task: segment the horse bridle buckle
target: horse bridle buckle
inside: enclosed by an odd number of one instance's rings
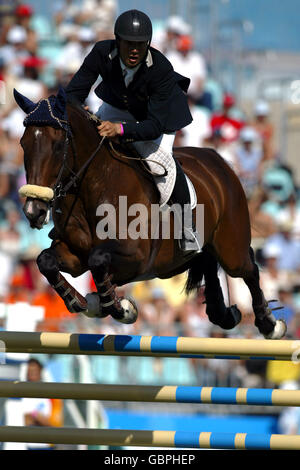
[[[66,192],[63,188],[62,183],[59,183],[54,189],[54,196],[53,200],[61,198],[66,196]]]

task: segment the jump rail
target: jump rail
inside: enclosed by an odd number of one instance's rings
[[[17,353],[24,352],[32,353],[61,354],[106,355],[181,357],[239,359],[251,359],[282,360],[299,362],[300,352],[300,341],[288,340],[232,339],[173,337],[115,335],[87,334],[51,333],[44,332],[40,333],[34,332],[0,332],[0,339],[1,351]]]
[[[263,450],[300,450],[300,435],[263,434],[200,432],[166,431],[117,430],[88,429],[68,428],[34,427],[29,427],[5,426],[0,428],[0,442],[28,442],[56,444],[97,445],[129,446],[182,448],[240,449]]]
[[[3,381],[0,384],[0,397],[11,397],[72,399],[79,400],[92,400],[150,402],[189,403],[257,405],[266,406],[300,406],[300,391],[288,390],[235,388],[215,387],[163,386],[110,385],[96,384],[54,383],[21,382]]]
[[[202,338],[84,334],[20,332],[0,332],[0,352],[27,353],[104,355],[203,358],[250,359],[281,360],[299,362],[300,348],[300,341]],[[56,444],[75,444],[146,447],[191,448],[278,450],[300,450],[300,435],[259,434],[235,433],[124,430],[35,427],[0,426],[0,442],[28,442]],[[294,406],[300,406],[300,391],[263,389],[222,388],[212,387],[149,386],[45,383],[14,382],[5,381],[0,383],[0,397],[29,397],[75,399],[83,399],[158,402],[205,403]]]

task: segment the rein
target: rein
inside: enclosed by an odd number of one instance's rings
[[[80,176],[86,169],[90,164],[104,143],[105,137],[102,138],[94,152],[93,152],[89,158],[75,174],[71,169],[73,175],[68,183],[63,187],[61,181],[63,173],[66,167],[67,155],[68,148],[69,142],[69,136],[67,131],[64,146],[63,164],[62,165],[53,190],[54,192],[54,197],[52,201],[51,200],[52,206],[56,198],[57,199],[63,197],[65,197],[67,193],[72,186],[76,186],[76,182],[77,182]],[[76,150],[71,136],[71,140],[72,150],[76,160]]]
[[[147,162],[151,162],[163,168],[164,172],[163,174],[159,174],[154,172],[149,169],[146,163],[144,158],[139,156],[135,157],[130,157],[122,154],[115,149],[111,141],[109,141],[109,145],[111,149],[115,154],[117,157],[122,158],[129,160],[139,160],[143,166],[145,171],[155,177],[163,177],[167,176],[168,172],[164,165],[157,161],[149,159],[147,159]]]

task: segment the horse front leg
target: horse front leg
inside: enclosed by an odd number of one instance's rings
[[[112,262],[112,257],[110,253],[103,251],[100,247],[96,247],[91,251],[88,262],[97,290],[97,294],[88,294],[86,298],[88,302],[89,308],[88,308],[90,316],[103,316],[111,315],[115,320],[127,324],[135,323],[138,313],[137,307],[132,299],[119,297],[116,292],[116,285],[113,285],[113,274],[110,273]],[[114,263],[122,263],[122,257],[114,254]]]
[[[86,299],[72,286],[69,283],[60,272],[60,270],[67,272],[76,277],[86,271],[82,266],[78,257],[69,251],[68,247],[62,242],[54,242],[51,247],[42,251],[37,259],[37,264],[40,271],[46,278],[52,287],[63,300],[67,308],[70,313],[87,313],[88,307]]]

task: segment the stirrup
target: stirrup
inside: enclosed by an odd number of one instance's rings
[[[192,252],[199,253],[202,251],[199,235],[197,231],[195,231],[191,228],[187,228],[185,227],[183,231],[182,238],[179,242],[180,247],[182,251],[188,254]]]

